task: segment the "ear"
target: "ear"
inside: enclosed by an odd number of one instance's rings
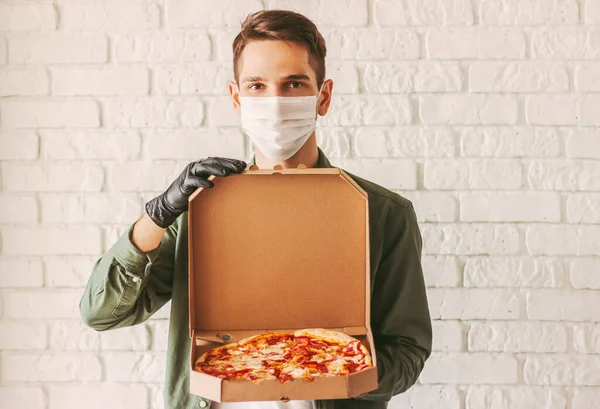
[[[239,118],[241,114],[240,110],[241,108],[239,97],[239,89],[236,82],[231,80],[228,84],[228,88],[232,101],[234,109]]]
[[[322,86],[320,97],[318,103],[318,109],[317,111],[319,115],[324,116],[327,114],[330,105],[333,88],[333,81],[330,79],[325,80]]]

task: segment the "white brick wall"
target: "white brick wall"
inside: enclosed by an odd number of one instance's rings
[[[335,95],[330,115],[320,120],[318,142],[336,164],[399,192],[414,202],[424,239],[424,268],[434,329],[434,352],[417,386],[393,400],[389,408],[474,409],[592,409],[600,399],[600,19],[600,0],[171,0],[89,1],[5,0],[0,7],[0,408],[71,409],[83,407],[161,409],[168,324],[168,305],[144,325],[100,334],[83,326],[78,315],[78,301],[95,260],[141,212],[145,201],[166,187],[189,160],[214,154],[247,159],[251,156],[226,93],[226,82],[231,76],[231,42],[244,15],[260,8],[291,8],[309,15],[322,30],[328,45],[328,75],[335,80]]]

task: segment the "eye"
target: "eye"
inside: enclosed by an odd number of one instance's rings
[[[249,85],[247,88],[254,91],[257,91],[263,88],[263,85],[258,83],[256,83]]]
[[[304,84],[300,82],[291,82],[290,84],[289,82],[289,87],[292,88],[300,88],[304,86]]]

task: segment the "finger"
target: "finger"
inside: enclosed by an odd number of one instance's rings
[[[213,182],[204,178],[192,175],[187,177],[181,189],[184,194],[190,195],[199,188],[211,188],[215,185]]]
[[[202,163],[201,165],[191,171],[196,176],[202,177],[206,178],[212,175],[217,176],[227,176],[233,172],[231,169],[222,165],[218,164]]]
[[[211,157],[202,162],[208,164],[217,164],[228,168],[233,172],[240,172],[246,168],[247,164],[243,161],[235,159],[216,157]]]

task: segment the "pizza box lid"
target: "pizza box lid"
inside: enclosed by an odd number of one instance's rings
[[[190,197],[188,215],[190,335],[207,340],[226,342],[232,332],[242,336],[273,331],[312,328],[336,329],[352,335],[370,334],[370,284],[368,194],[340,168],[288,168],[260,169],[254,165],[241,173],[223,177],[211,177],[215,188],[198,190]]]

